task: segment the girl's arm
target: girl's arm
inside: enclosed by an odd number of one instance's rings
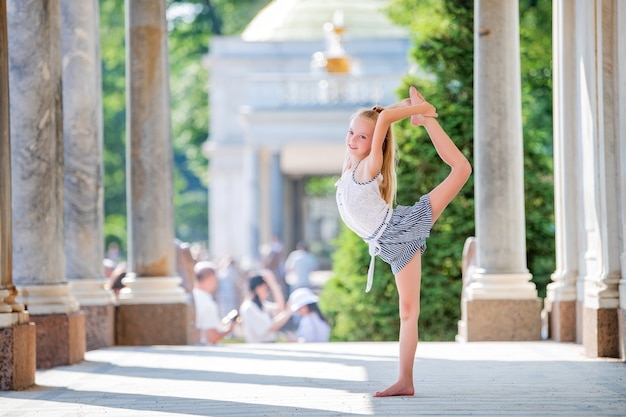
[[[376,127],[380,125],[385,127],[385,131],[394,122],[401,120],[410,116],[420,114],[427,117],[436,118],[438,115],[434,106],[425,101],[423,103],[406,106],[402,106],[384,109],[380,113]],[[374,134],[374,138],[376,138],[376,134]]]
[[[272,325],[269,329],[270,332],[276,332],[280,330],[287,322],[291,318],[292,314],[290,309],[288,308],[279,313],[275,316],[274,316]]]
[[[370,154],[368,155],[365,168],[369,178],[375,177],[381,170],[383,158],[382,151],[382,146],[387,132],[392,123],[417,114],[421,114],[429,118],[437,117],[436,108],[427,102],[414,105],[387,108],[381,111],[379,115],[374,129]]]
[[[407,98],[395,103],[382,107],[385,109],[391,109],[401,107],[406,107],[411,105],[411,98]]]
[[[278,307],[280,312],[285,309],[285,301],[283,293],[281,288],[276,279],[274,274],[271,270],[267,269],[262,271],[262,275],[270,290],[274,300]]]

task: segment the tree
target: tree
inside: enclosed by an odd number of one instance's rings
[[[126,115],[125,110],[125,65],[124,0],[107,0],[100,2],[100,37],[101,41],[103,120],[104,140],[103,152],[104,174],[104,207],[105,221],[104,230],[106,247],[112,242],[117,242],[123,252],[126,247],[126,191],[125,168],[126,161],[125,136]]]
[[[411,55],[421,72],[409,74],[398,92],[400,98],[406,97],[409,84],[415,84],[437,108],[440,122],[459,147],[472,162],[473,148],[473,1],[465,0],[391,0],[389,10],[392,20],[409,27],[413,33],[414,45]],[[550,2],[537,2],[522,0],[520,4],[524,139],[526,179],[525,185],[527,212],[528,262],[541,296],[554,266],[551,135],[550,52]],[[367,263],[367,247],[345,228],[338,239],[334,260],[334,276],[325,289],[320,304],[334,324],[333,340],[396,340],[399,321],[394,279],[389,267],[378,259],[373,290],[368,294],[363,293]],[[426,251],[422,259],[422,298],[420,318],[420,338],[426,340],[452,340],[456,333],[457,321],[460,317],[461,257],[465,238],[474,235],[473,177],[435,224],[427,244],[434,249]],[[399,150],[397,204],[411,204],[441,181],[448,172],[431,145],[423,129],[416,129],[405,121],[394,126]]]
[[[525,205],[528,267],[533,276],[540,297],[545,297],[547,284],[551,281],[550,276],[555,270],[554,204],[553,157],[552,80],[551,59],[552,2],[547,0],[521,0],[520,5],[520,34],[522,93],[522,111],[524,134]]]

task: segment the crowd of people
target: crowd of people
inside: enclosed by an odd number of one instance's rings
[[[298,243],[297,248],[284,259],[282,245],[278,239],[275,239],[261,250],[262,269],[255,271],[240,271],[233,259],[228,258],[216,263],[203,261],[196,264],[193,297],[196,314],[195,325],[201,334],[200,343],[207,344],[214,344],[225,338],[238,339],[250,343],[261,343],[282,341],[313,342],[327,342],[330,338],[330,326],[317,304],[319,299],[312,289],[310,275],[317,267],[316,257],[308,251],[304,243]]]
[[[221,343],[226,339],[251,343],[278,342],[327,342],[330,338],[330,326],[317,304],[319,299],[309,277],[318,267],[317,259],[308,249],[304,242],[299,242],[294,251],[285,256],[283,246],[279,239],[275,238],[260,249],[260,265],[258,269],[242,268],[230,257],[210,260],[204,251],[195,249],[176,241],[177,273],[183,280],[182,285],[189,294],[195,313],[193,317],[197,343],[210,345]],[[103,263],[108,281],[107,285],[117,298],[123,286],[128,267],[119,254],[119,249],[116,244],[107,254]]]

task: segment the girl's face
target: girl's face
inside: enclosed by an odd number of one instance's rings
[[[370,153],[372,142],[372,138],[374,130],[374,122],[362,116],[353,119],[350,124],[346,138],[346,145],[350,154],[360,159],[362,159]]]
[[[255,292],[261,301],[265,301],[268,298],[269,294],[269,288],[267,284],[261,284],[255,288]]]

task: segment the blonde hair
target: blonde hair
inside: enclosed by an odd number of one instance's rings
[[[395,159],[396,149],[392,126],[391,124],[386,133],[382,146],[383,160],[381,170],[383,180],[379,187],[381,196],[389,205],[393,205],[396,195],[396,161]],[[375,110],[365,109],[356,113],[352,118],[363,117],[370,120],[375,124],[377,123],[379,113]]]

